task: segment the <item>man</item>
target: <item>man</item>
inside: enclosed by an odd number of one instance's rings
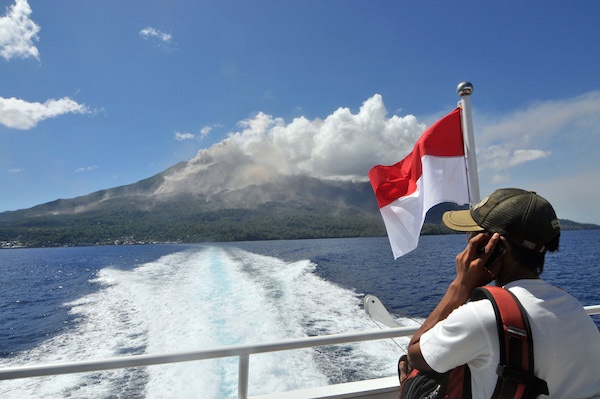
[[[492,281],[514,293],[522,304],[529,318],[534,345],[535,375],[547,382],[551,398],[580,398],[600,396],[600,332],[577,300],[564,291],[548,284],[539,278],[543,269],[545,252],[559,250],[560,226],[553,208],[545,199],[535,193],[517,189],[499,189],[470,210],[446,212],[443,217],[444,222],[450,229],[473,233],[467,246],[456,258],[456,276],[440,302],[410,341],[408,352],[409,365],[400,362],[401,381],[412,367],[425,371],[445,372],[459,365],[468,364],[471,372],[472,394],[474,398],[491,398],[497,381],[496,368],[499,362],[499,342],[496,322],[491,303],[485,300],[466,303],[474,289]],[[505,252],[495,252],[497,246],[504,246]]]

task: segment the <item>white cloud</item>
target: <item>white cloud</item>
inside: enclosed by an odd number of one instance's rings
[[[197,139],[199,140],[204,138],[209,135],[214,128],[219,128],[223,126],[218,123],[213,124],[204,126],[200,129],[198,134],[189,133],[175,132],[175,139],[178,141],[192,140]]]
[[[6,14],[0,18],[0,55],[6,60],[10,60],[14,58],[34,58],[39,60],[39,52],[37,48],[33,43],[38,40],[38,34],[40,27],[34,22],[29,17],[32,12],[27,0],[16,0],[15,4],[8,8]]]
[[[276,171],[282,174],[307,174],[314,177],[365,180],[371,167],[378,164],[388,165],[398,162],[411,151],[417,139],[427,127],[413,116],[388,115],[381,96],[377,94],[365,101],[356,113],[347,108],[339,108],[324,119],[317,118],[312,120],[302,117],[295,118],[290,123],[262,112],[238,123],[239,130],[230,133],[227,140],[210,149],[201,151],[196,159],[190,160],[190,165],[195,163],[206,164],[207,160],[219,160],[226,157],[237,158],[242,157],[261,167],[255,171]],[[510,169],[538,160],[551,157],[554,153],[549,149],[533,148],[530,144],[539,142],[530,123],[528,134],[506,135],[491,138],[489,133],[504,124],[521,127],[513,113],[498,124],[481,126],[476,139],[487,138],[478,144],[479,169],[491,175],[492,182],[504,182],[510,180]],[[522,113],[521,120],[532,121],[528,113]],[[534,107],[531,111],[540,119],[539,108]],[[204,127],[200,134],[210,132],[210,127]],[[538,131],[546,132],[539,127]]]
[[[140,31],[140,35],[145,38],[156,38],[161,41],[164,42],[170,42],[172,39],[172,35],[170,34],[165,33],[161,31],[151,27],[146,27]]]
[[[555,157],[564,158],[567,146],[595,148],[600,144],[600,91],[594,91],[573,98],[532,103],[528,106],[500,117],[473,113],[477,119],[475,129],[476,137],[478,168],[480,176],[489,176],[494,183],[510,181],[511,177],[510,170],[525,163]]]
[[[25,130],[33,128],[41,121],[50,118],[54,118],[60,115],[71,113],[77,113],[82,114],[91,112],[85,105],[79,104],[73,100],[67,97],[60,99],[50,99],[43,103],[35,102],[31,103],[20,99],[12,98],[7,99],[0,97],[0,124],[5,125],[6,127]]]
[[[482,128],[480,133],[484,140],[493,141],[499,138],[517,140],[522,143],[536,140],[543,141],[553,136],[577,132],[585,133],[589,129],[597,129],[600,118],[600,91],[593,91],[577,97],[565,99],[531,103],[528,107],[503,115],[499,118],[484,117],[485,124]]]
[[[209,134],[215,127],[219,127],[221,125],[216,124],[214,125],[208,125],[201,128],[200,133],[200,138],[203,138],[209,135]]]
[[[77,173],[88,172],[100,168],[96,165],[90,165],[92,166],[81,167],[76,169],[75,172]]]
[[[174,44],[173,37],[171,34],[163,32],[162,31],[149,26],[139,31],[140,36],[147,40],[150,39],[154,39],[159,41],[159,45],[164,48],[169,49],[173,49]]]
[[[240,148],[244,154],[281,172],[289,174],[303,173],[324,178],[346,178],[365,179],[369,169],[376,164],[389,164],[397,162],[409,153],[420,134],[424,131],[425,127],[412,116],[399,117],[395,115],[388,118],[381,96],[377,94],[366,101],[355,115],[349,108],[340,108],[323,120],[319,119],[310,120],[300,116],[289,123],[261,112],[239,123],[241,130],[230,134],[228,143]]]
[[[263,182],[276,182],[282,175],[305,174],[321,178],[332,178],[365,180],[371,167],[377,164],[389,165],[397,162],[408,154],[427,126],[412,116],[388,115],[380,95],[375,95],[365,101],[358,111],[354,112],[347,108],[339,108],[323,119],[300,117],[288,121],[261,112],[240,122],[236,131],[230,133],[227,139],[199,152],[197,156],[188,162],[186,168],[169,177],[159,192],[168,193],[183,190],[201,191],[207,194]],[[537,103],[524,110],[494,118],[476,113],[475,130],[481,194],[485,195],[497,188],[498,184],[533,189],[544,181],[569,177],[585,174],[589,186],[598,187],[600,172],[595,161],[595,155],[600,145],[600,105],[598,92],[558,102]],[[584,158],[586,165],[574,166]],[[574,157],[573,150],[582,153]],[[195,186],[189,182],[203,182]],[[435,115],[441,118],[444,112]]]
[[[178,141],[182,141],[195,139],[195,135],[190,133],[187,133],[175,132],[175,139]]]
[[[532,161],[543,158],[549,157],[552,153],[548,151],[538,150],[534,150],[520,149],[514,151],[509,161],[509,167],[516,166],[527,162]]]
[[[340,108],[324,119],[310,120],[304,117],[295,118],[291,122],[260,112],[251,118],[239,122],[239,131],[230,133],[227,143],[258,162],[271,165],[279,171],[286,173],[304,173],[319,177],[365,178],[369,169],[375,164],[391,164],[400,160],[409,153],[426,126],[411,115],[404,116],[388,115],[381,96],[377,94],[365,101],[356,114],[347,108]],[[479,169],[493,171],[498,176],[510,177],[510,169],[532,162],[553,157],[561,149],[552,148],[551,139],[568,138],[577,131],[578,137],[585,136],[597,142],[600,135],[600,92],[593,92],[561,101],[538,102],[525,109],[494,118],[483,116],[475,127]]]
[[[212,128],[211,126],[204,126],[200,131],[200,135],[203,139],[205,137],[211,132]]]
[[[492,181],[495,183],[507,182],[510,178],[510,169],[525,163],[549,157],[553,154],[549,151],[534,149],[515,149],[516,142],[510,142],[497,145],[493,145],[482,149],[478,148],[477,160],[478,162],[478,168],[480,175],[492,174]]]
[[[182,191],[195,191],[209,194],[263,182],[273,182],[285,175],[304,174],[321,178],[366,179],[369,169],[379,163],[390,164],[398,161],[411,151],[415,142],[426,127],[411,116],[400,117],[396,116],[388,117],[380,95],[375,95],[364,102],[358,113],[354,113],[347,108],[340,108],[323,120],[319,118],[312,120],[300,116],[288,123],[282,119],[260,112],[251,118],[239,122],[239,131],[230,133],[227,139],[199,152],[197,156],[188,162],[186,168],[170,175],[156,194],[164,194]],[[202,185],[195,185],[190,182],[202,182]]]

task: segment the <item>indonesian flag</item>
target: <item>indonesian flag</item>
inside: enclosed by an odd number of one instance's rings
[[[438,121],[423,133],[408,156],[396,164],[389,166],[375,166],[370,170],[369,175],[387,231],[394,257],[397,258],[417,248],[420,233],[427,211],[432,207],[443,202],[453,202],[459,204],[465,204],[469,202],[463,139],[461,125],[461,109],[458,108]]]

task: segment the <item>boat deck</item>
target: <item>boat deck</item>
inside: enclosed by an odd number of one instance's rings
[[[384,399],[397,399],[399,396],[399,382],[397,376],[352,382],[298,390],[251,397],[253,399],[317,399],[354,398],[367,399],[371,398]]]

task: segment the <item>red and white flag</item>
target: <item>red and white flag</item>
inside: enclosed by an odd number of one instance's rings
[[[386,228],[394,257],[397,258],[417,248],[420,233],[427,211],[432,207],[443,202],[452,202],[465,205],[469,202],[467,178],[461,122],[461,109],[458,108],[438,121],[425,131],[416,143],[412,152],[399,163],[389,166],[374,166],[368,174],[375,193]]]

